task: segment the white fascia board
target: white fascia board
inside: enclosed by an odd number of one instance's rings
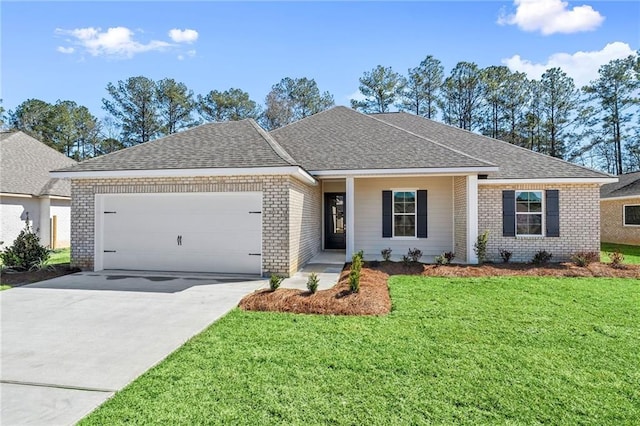
[[[313,185],[317,185],[316,179],[303,169],[297,166],[285,166],[283,167],[230,168],[209,168],[187,169],[163,169],[141,170],[122,170],[100,171],[54,171],[50,172],[50,176],[56,178],[81,179],[118,178],[137,178],[160,177],[182,177],[205,176],[241,176],[276,175],[291,175],[306,183]]]
[[[5,197],[24,198],[37,198],[36,196],[28,194],[10,193],[0,193],[0,197]]]
[[[525,179],[482,179],[478,181],[478,185],[482,186],[489,185],[503,185],[526,184],[601,184],[614,183],[619,180],[616,178],[604,178],[547,178]]]
[[[396,169],[366,169],[344,170],[320,170],[308,171],[311,175],[319,177],[345,177],[349,176],[356,177],[390,177],[397,176],[418,175],[423,176],[444,175],[448,176],[455,175],[459,175],[480,174],[494,172],[498,172],[498,167],[491,166],[485,167],[470,167],[448,168],[418,168]]]
[[[632,199],[636,199],[640,198],[640,194],[636,195],[632,195],[615,197],[602,198],[601,197],[600,202],[610,201],[625,200]]]

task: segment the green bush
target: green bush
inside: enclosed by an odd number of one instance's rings
[[[551,260],[552,256],[552,254],[551,253],[546,251],[547,250],[541,250],[537,252],[534,255],[531,262],[536,265],[543,265],[547,263]]]
[[[417,263],[422,256],[423,255],[422,251],[417,248],[413,248],[408,250],[408,254],[407,255],[409,259],[410,259],[412,263]]]
[[[392,250],[391,248],[388,248],[381,250],[381,254],[384,261],[389,261],[391,257]]]
[[[435,261],[437,265],[443,265],[450,264],[455,257],[455,253],[453,252],[444,252],[440,255],[435,257]]]
[[[284,279],[285,278],[274,274],[272,274],[269,281],[270,290],[273,291],[277,290],[281,284]]]
[[[28,223],[20,233],[12,245],[6,248],[0,252],[0,257],[4,267],[19,270],[27,270],[40,267],[49,259],[50,254],[50,250],[40,244],[40,239],[38,235],[32,231]]]
[[[355,293],[359,292],[360,286],[360,280],[361,270],[363,262],[363,252],[359,251],[352,256],[352,260],[351,269],[349,275],[349,283],[350,291]]]
[[[504,249],[500,249],[500,255],[504,263],[508,263],[509,262],[511,258],[513,253],[511,251]]]
[[[612,267],[617,268],[621,268],[623,267],[624,255],[620,251],[616,250],[613,252],[608,253],[608,257],[610,258],[611,263],[610,263]]]
[[[312,272],[309,276],[307,282],[307,288],[313,295],[317,291],[319,283],[319,279],[316,273]]]
[[[582,251],[574,254],[571,259],[577,266],[582,267],[588,266],[590,264],[599,261],[599,256],[600,258],[599,252],[586,252]]]
[[[486,260],[489,231],[485,230],[482,234],[478,235],[476,243],[474,245],[474,251],[477,256],[479,263],[484,263]]]

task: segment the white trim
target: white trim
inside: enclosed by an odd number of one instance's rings
[[[525,190],[516,190],[514,199],[515,205],[515,238],[542,238],[546,237],[546,194],[544,190],[538,189],[527,189]],[[540,192],[541,196],[541,212],[517,212],[518,197],[518,193],[523,193],[526,192]],[[518,226],[518,214],[523,215],[541,215],[541,234],[518,234],[517,228]]]
[[[103,267],[104,243],[103,245],[104,225],[103,221],[104,215],[103,213],[104,209],[104,199],[107,194],[95,194],[94,199],[94,271],[100,271],[104,269]]]
[[[619,182],[617,178],[538,178],[536,179],[483,179],[479,180],[479,185],[483,186],[486,185],[504,185],[527,184],[595,184],[593,183],[602,184]]]
[[[466,192],[467,198],[466,202],[467,208],[467,257],[467,263],[472,264],[478,264],[478,259],[474,249],[474,245],[477,241],[479,233],[478,224],[478,180],[476,175],[471,175],[466,177]]]
[[[127,177],[131,178],[140,177],[181,177],[204,176],[211,176],[246,175],[250,176],[261,175],[277,175],[288,174],[312,185],[317,185],[317,180],[302,168],[297,166],[287,166],[283,167],[267,167],[245,168],[207,168],[185,169],[161,169],[139,170],[121,170],[99,171],[54,171],[50,172],[50,176],[56,178],[84,179],[103,178],[112,178]]]
[[[484,167],[470,167],[448,168],[410,168],[388,169],[376,169],[320,170],[315,170],[309,171],[310,174],[316,176],[344,177],[348,176],[359,177],[376,177],[381,176],[385,177],[413,175],[417,176],[422,175],[428,176],[433,175],[444,175],[448,176],[455,175],[464,175],[478,173],[498,172],[498,168],[493,166],[488,166]]]
[[[616,197],[602,198],[600,198],[600,202],[608,201],[612,201],[630,199],[640,199],[640,194],[636,195],[633,195]]]
[[[418,189],[414,188],[391,188],[392,194],[392,235],[391,239],[402,240],[418,240],[417,233],[417,193]],[[414,193],[414,210],[413,214],[414,220],[414,235],[410,236],[395,236],[395,218],[396,214],[395,209],[395,193],[399,192],[410,192]],[[412,214],[402,213],[398,213],[400,215],[405,216],[409,216]]]
[[[622,223],[623,227],[631,227],[633,228],[640,227],[640,224],[626,224],[626,207],[640,207],[640,204],[637,204],[633,203],[635,204],[623,204],[623,221]]]
[[[346,261],[349,262],[355,250],[355,212],[354,177],[347,177],[345,183],[345,198],[346,236]]]
[[[24,198],[39,198],[36,196],[28,194],[8,193],[0,193],[0,197],[5,197]]]

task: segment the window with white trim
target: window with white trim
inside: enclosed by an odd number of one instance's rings
[[[416,190],[399,190],[393,192],[393,237],[416,237]]]
[[[543,195],[542,191],[516,191],[516,235],[521,236],[543,236]]]
[[[624,205],[623,220],[624,226],[640,226],[640,204],[635,205]]]

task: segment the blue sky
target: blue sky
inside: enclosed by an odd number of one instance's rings
[[[596,76],[598,66],[614,58],[626,56],[640,48],[640,2],[536,0],[511,1],[395,2],[14,2],[3,1],[1,8],[1,96],[5,109],[13,109],[26,99],[37,98],[50,102],[72,100],[88,107],[99,119],[106,115],[101,106],[107,84],[139,75],[157,79],[169,77],[184,83],[197,94],[234,87],[247,91],[253,99],[261,103],[272,85],[285,77],[313,77],[321,90],[332,92],[337,104],[347,105],[358,89],[358,77],[380,64],[404,73],[430,54],[441,60],[447,73],[459,60],[474,61],[481,67],[504,64],[537,78],[546,67],[560,66],[581,85]]]

